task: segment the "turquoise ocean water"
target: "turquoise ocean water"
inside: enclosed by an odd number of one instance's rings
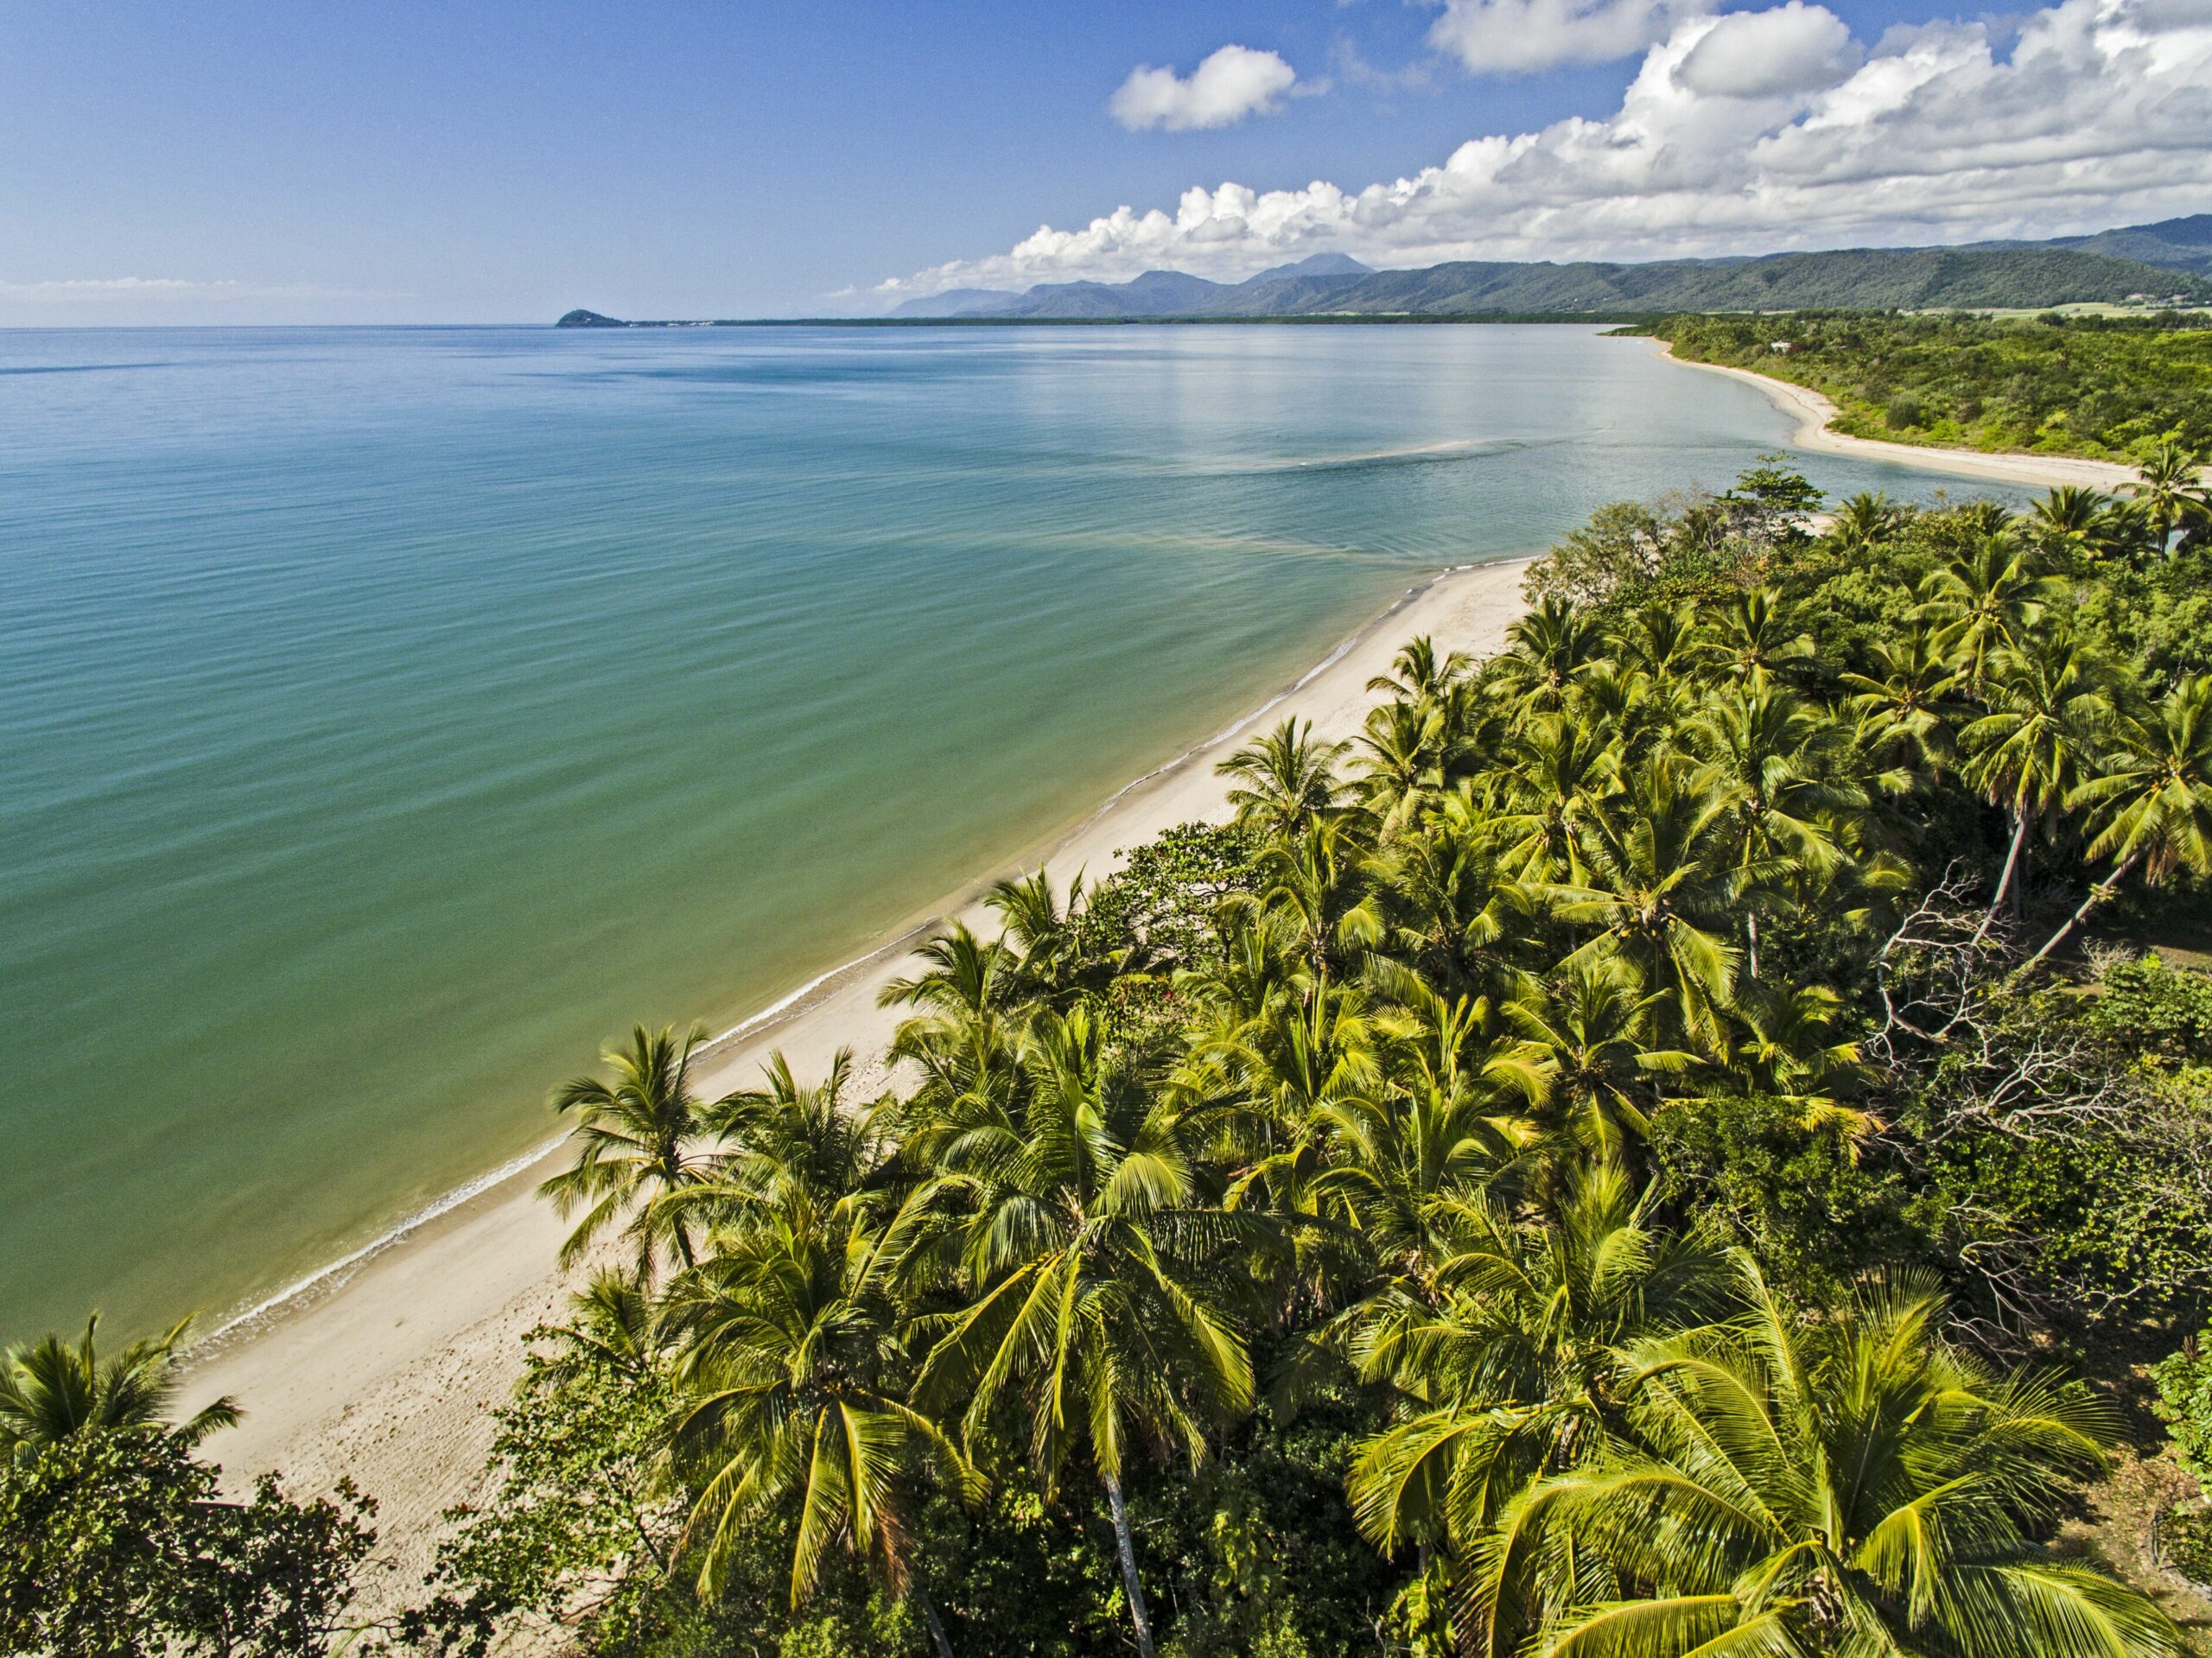
[[[1727,480],[1790,429],[1758,391],[1580,328],[1346,327],[559,333],[544,329],[0,332],[0,1336],[73,1320],[96,1305],[123,1327],[262,1296],[550,1133],[546,1092],[632,1020],[733,1022],[1027,847],[1276,689],[1424,573],[1536,549],[1605,500]],[[1823,486],[1926,495],[1930,480],[1891,468],[1809,458]]]

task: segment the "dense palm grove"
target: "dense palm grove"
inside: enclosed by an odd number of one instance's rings
[[[1791,316],[1686,316],[1668,319],[1653,330],[1684,358],[1748,368],[1812,386],[1840,404],[1836,429],[1858,436],[1938,445],[2081,454],[2133,462],[2148,459],[2169,439],[2183,450],[2212,448],[2212,330],[2203,312],[2115,317],[2049,315],[2028,321],[1967,314],[1802,314]]]
[[[1228,761],[1235,823],[1177,829],[1097,885],[1002,884],[988,937],[953,927],[895,984],[897,1090],[859,1099],[847,1066],[704,1098],[695,1035],[641,1030],[555,1102],[576,1127],[574,1164],[547,1184],[592,1274],[567,1324],[533,1337],[528,1379],[501,1417],[495,1497],[456,1515],[435,1600],[384,1633],[431,1649],[477,1650],[512,1627],[558,1623],[600,1655],[1562,1654],[2151,1655],[2185,1649],[2166,1610],[2058,1539],[2121,1426],[2113,1381],[2192,1331],[2212,1287],[2212,981],[2120,943],[2187,911],[2212,866],[2212,517],[2194,489],[2152,480],[2128,502],[2061,492],[2026,514],[1854,499],[1827,516],[1801,478],[1768,470],[1720,497],[1605,511],[1530,572],[1530,611],[1480,665],[1414,641],[1357,742],[1333,745],[1287,721]],[[2212,1445],[2212,1388],[2190,1350],[2161,1371],[2177,1432]]]

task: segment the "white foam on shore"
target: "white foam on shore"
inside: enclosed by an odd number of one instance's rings
[[[232,1316],[200,1339],[209,1343],[276,1310],[394,1244],[423,1226],[509,1179],[550,1154],[568,1138],[564,1133],[446,1192],[366,1242]]]
[[[1294,682],[1215,734],[1135,778],[1113,793],[1062,840],[1071,840],[1110,812],[1123,799],[1152,781],[1173,772],[1198,755],[1248,729],[1342,660],[1381,626],[1446,576],[1477,567],[1468,564],[1448,567],[1428,580],[1408,588],[1382,613],[1341,641],[1329,654]],[[1517,562],[1509,559],[1496,562],[1502,564]]]

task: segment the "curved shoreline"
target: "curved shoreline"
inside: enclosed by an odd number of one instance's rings
[[[519,1369],[523,1335],[560,1313],[569,1280],[553,1264],[565,1226],[526,1178],[560,1147],[556,1140],[482,1177],[226,1326],[229,1337],[196,1354],[181,1403],[189,1410],[222,1393],[240,1397],[245,1420],[209,1442],[234,1488],[273,1467],[300,1490],[324,1490],[345,1474],[380,1502],[382,1535],[368,1598],[404,1598],[428,1570],[445,1509],[480,1497],[493,1426],[487,1410],[505,1397]],[[1298,677],[1223,730],[1116,791],[1103,803],[848,962],[805,983],[716,1037],[708,1048],[698,1084],[709,1095],[743,1084],[772,1047],[784,1051],[801,1076],[819,1075],[840,1047],[855,1051],[855,1097],[868,1098],[890,1083],[883,1056],[896,1019],[876,1002],[921,934],[952,921],[982,922],[982,893],[1007,870],[1110,873],[1126,851],[1179,823],[1227,816],[1226,787],[1211,764],[1263,720],[1289,715],[1311,720],[1323,737],[1351,735],[1377,697],[1365,689],[1410,636],[1427,632],[1446,649],[1492,651],[1519,613],[1522,558],[1448,568],[1413,585]]]
[[[1800,420],[1794,441],[1797,447],[1827,454],[1885,462],[1977,480],[2047,487],[2082,486],[2110,492],[2137,480],[2133,470],[2119,463],[2080,457],[1948,449],[1858,437],[1830,430],[1829,424],[1840,411],[1829,397],[1810,388],[1733,365],[1699,362],[1674,354],[1670,341],[1654,341],[1661,355],[1679,365],[1728,376],[1758,387],[1784,411]]]
[[[1115,791],[1101,804],[1030,843],[1022,853],[898,923],[865,951],[825,969],[709,1038],[698,1051],[717,1071],[728,1064],[727,1045],[747,1036],[761,1036],[804,1013],[818,994],[832,994],[840,981],[888,956],[901,959],[928,933],[969,907],[1001,877],[1054,863],[1085,829],[1108,816],[1123,798],[1245,732],[1378,633],[1440,582],[1467,571],[1524,565],[1534,555],[1447,568],[1410,587],[1300,677],[1214,734]],[[232,1313],[194,1342],[194,1363],[204,1366],[227,1350],[250,1342],[304,1301],[342,1286],[351,1272],[460,1207],[516,1178],[552,1155],[567,1140],[565,1133],[552,1136],[423,1204],[369,1240]]]

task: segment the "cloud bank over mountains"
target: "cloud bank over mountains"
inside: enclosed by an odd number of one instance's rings
[[[1565,119],[1537,131],[1475,137],[1416,175],[1351,190],[1325,181],[1263,193],[1235,182],[1185,189],[1173,212],[1122,206],[1077,229],[1043,226],[1007,252],[944,264],[873,290],[885,302],[958,287],[1006,289],[1082,278],[1116,282],[1160,266],[1228,280],[1319,251],[1341,251],[1377,266],[1418,266],[1459,258],[1632,258],[2058,234],[2203,209],[2212,178],[2212,0],[2068,0],[2018,18],[2012,32],[1986,20],[1901,26],[1861,43],[1837,15],[1808,0],[1719,15],[1690,0],[1446,0],[1431,41],[1480,73],[1521,73],[1646,52],[1642,67],[1611,116]],[[1130,109],[1160,114],[1131,125],[1221,124],[1195,117],[1235,103],[1225,91],[1198,97],[1204,65],[1188,79],[1141,69],[1115,103],[1146,74],[1162,75]],[[1287,91],[1287,78],[1245,113]]]

